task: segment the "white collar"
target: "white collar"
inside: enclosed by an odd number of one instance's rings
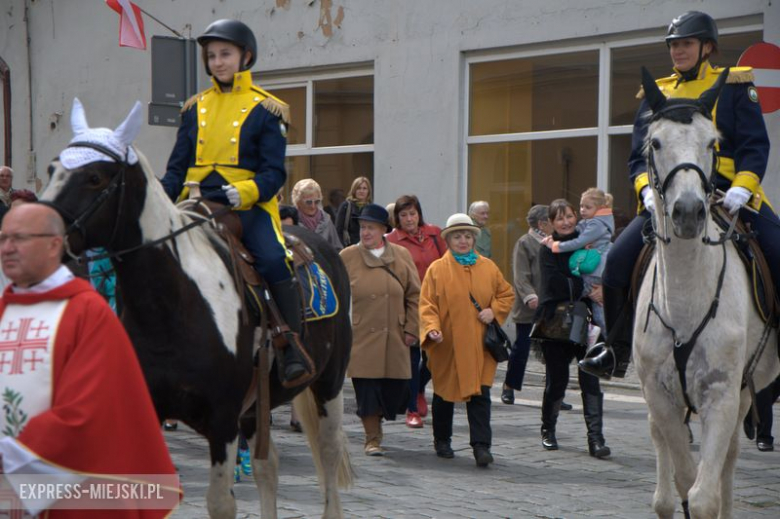
[[[71,271],[64,265],[60,265],[58,269],[54,271],[51,275],[41,282],[32,286],[27,288],[17,287],[16,285],[12,285],[12,291],[16,294],[36,294],[48,292],[61,286],[74,279],[75,277]]]

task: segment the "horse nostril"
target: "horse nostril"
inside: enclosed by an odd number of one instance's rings
[[[705,208],[704,203],[700,202],[699,201],[698,206],[697,216],[699,220],[704,220],[706,217],[706,212]]]
[[[686,216],[689,212],[686,207],[686,204],[679,201],[674,203],[671,217],[674,221],[678,221]]]

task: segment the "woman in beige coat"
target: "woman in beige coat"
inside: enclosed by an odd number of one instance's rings
[[[359,217],[360,227],[360,242],[341,251],[340,255],[349,274],[352,297],[353,346],[347,374],[352,380],[356,395],[357,409],[365,430],[365,454],[372,456],[383,456],[381,420],[395,420],[397,413],[404,411],[408,400],[411,371],[409,347],[418,342],[418,305],[420,282],[415,265],[410,254],[405,248],[387,242],[384,237],[387,227],[388,213],[382,206],[370,204],[363,208]]]
[[[437,456],[451,459],[454,455],[451,442],[454,402],[466,402],[471,444],[477,465],[484,468],[494,460],[490,451],[492,439],[490,423],[490,391],[495,375],[497,364],[485,348],[483,343],[486,326],[495,319],[502,324],[507,317],[514,301],[513,289],[492,261],[477,254],[474,249],[476,238],[480,230],[466,214],[455,214],[448,219],[446,228],[441,232],[449,250],[430,266],[423,281],[420,298],[420,335],[423,339],[422,346],[428,356],[428,364],[432,374],[434,395],[432,405],[434,444]],[[478,311],[471,301],[471,294],[483,310]]]

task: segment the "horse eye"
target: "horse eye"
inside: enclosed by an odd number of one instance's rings
[[[715,138],[714,140],[713,138],[708,145],[708,149],[714,149],[716,142]]]
[[[52,177],[55,170],[54,166],[51,164],[50,164],[47,169],[47,174],[48,172],[49,177]]]
[[[100,176],[96,174],[91,174],[88,179],[90,184],[94,186],[96,186],[100,184]]]
[[[661,148],[661,144],[659,140],[657,139],[652,139],[651,141],[651,145],[654,150],[658,150]]]

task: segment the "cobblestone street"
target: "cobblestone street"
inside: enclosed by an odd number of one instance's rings
[[[613,455],[606,461],[588,456],[579,392],[570,386],[566,399],[575,409],[561,413],[558,426],[559,451],[547,452],[541,446],[539,433],[543,366],[530,360],[524,390],[517,394],[514,407],[500,403],[500,382],[493,386],[493,453],[497,461],[488,469],[477,469],[468,442],[468,429],[463,405],[456,406],[453,446],[457,455],[452,461],[435,457],[429,416],[423,429],[409,430],[402,420],[385,424],[385,458],[369,458],[362,453],[362,427],[354,412],[354,398],[350,381],[345,386],[345,428],[349,441],[349,450],[357,477],[353,489],[341,493],[346,518],[400,518],[425,517],[448,518],[570,518],[587,517],[652,518],[651,501],[655,483],[655,459],[646,419],[646,408],[634,376],[620,382],[603,384],[606,395],[604,433]],[[280,455],[279,515],[284,518],[321,517],[322,500],[304,435],[289,431],[289,408],[276,409],[272,434]],[[761,453],[743,435],[735,485],[735,518],[780,517],[780,452]],[[165,434],[185,489],[185,500],[173,517],[182,518],[206,517],[205,498],[208,476],[208,452],[206,443],[184,426],[179,431]],[[235,485],[240,518],[259,517],[259,498],[251,475]],[[695,415],[691,424],[695,439],[701,436]],[[497,380],[503,380],[503,371],[498,371]],[[680,502],[677,516],[682,517]],[[696,439],[692,448],[698,450]]]

